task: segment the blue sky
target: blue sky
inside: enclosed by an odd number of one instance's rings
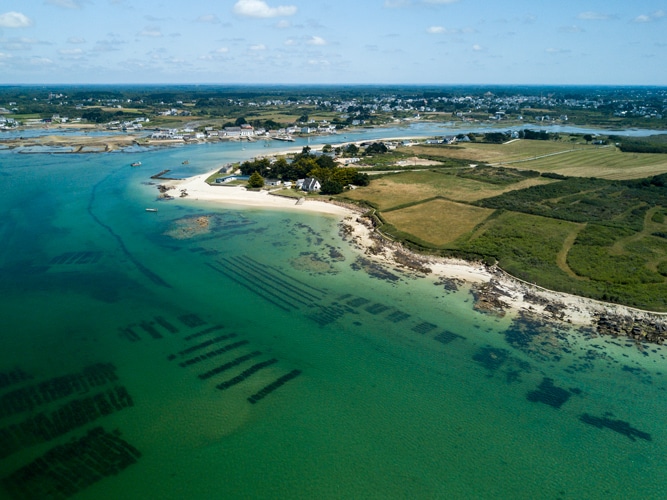
[[[0,5],[0,83],[289,83],[518,84],[667,85],[667,0],[593,0],[511,1],[471,0],[1,0]]]

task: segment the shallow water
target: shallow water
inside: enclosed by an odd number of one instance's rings
[[[0,357],[1,498],[43,498],[49,490],[82,498],[314,498],[366,497],[535,498],[664,498],[667,431],[663,425],[666,361],[664,348],[594,337],[589,333],[477,313],[468,289],[448,290],[436,280],[369,266],[341,236],[335,218],[208,205],[189,200],[155,201],[156,190],[147,177],[167,167],[197,174],[227,161],[209,146],[143,152],[143,168],[130,168],[135,155],[22,155],[0,150],[0,201],[2,350]],[[32,407],[18,396],[31,395]],[[103,434],[87,434],[99,426]]]

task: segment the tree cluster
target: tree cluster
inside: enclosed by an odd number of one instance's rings
[[[322,185],[321,193],[326,194],[336,194],[342,192],[343,188],[349,184],[360,185],[368,185],[370,180],[367,174],[361,173],[355,168],[341,168],[334,162],[333,158],[327,155],[316,156],[310,153],[310,149],[306,146],[302,152],[294,156],[291,162],[284,157],[280,157],[273,162],[267,158],[260,158],[243,162],[240,166],[241,174],[246,175],[252,175],[256,173],[263,178],[274,178],[284,181],[294,181],[301,178],[312,177],[317,178]]]
[[[518,138],[532,140],[556,140],[559,138],[558,134],[553,134],[543,130],[538,131],[527,129],[518,131]],[[509,132],[488,132],[483,135],[483,142],[498,144],[508,141],[512,138],[512,134]]]
[[[115,120],[123,119],[125,115],[123,111],[119,111],[113,112],[105,111],[99,108],[93,108],[83,112],[80,117],[92,123],[106,123]]]

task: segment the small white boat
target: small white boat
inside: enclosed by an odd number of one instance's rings
[[[281,135],[273,137],[273,139],[280,141],[289,142],[294,142],[295,140],[294,138],[288,135]]]
[[[132,168],[133,167],[136,167],[141,166],[142,163],[139,161],[131,163]]]
[[[156,212],[159,210],[156,208],[146,208],[145,211],[148,212]]]

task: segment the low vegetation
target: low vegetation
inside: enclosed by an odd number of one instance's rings
[[[410,148],[410,156],[445,159],[450,153],[464,161],[479,161],[478,166],[427,169],[374,176],[370,185],[345,194],[346,198],[365,202],[376,209],[384,232],[411,247],[422,251],[498,263],[501,268],[522,279],[553,289],[652,310],[667,311],[667,153],[624,153],[614,145],[602,147],[592,144],[591,138],[576,137],[572,140],[521,140],[506,144],[471,143],[455,146],[418,146]]]

